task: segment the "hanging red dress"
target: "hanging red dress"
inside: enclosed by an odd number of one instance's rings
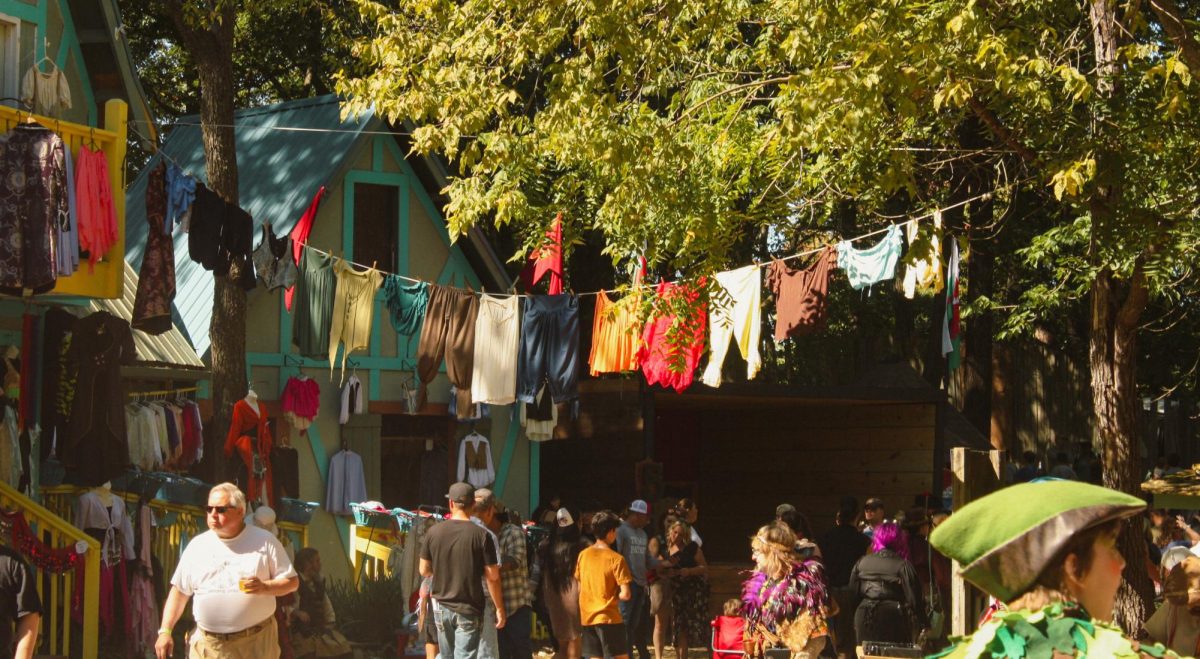
[[[275,499],[270,455],[272,450],[272,441],[266,415],[260,413],[264,406],[260,403],[253,407],[243,399],[234,404],[231,425],[224,447],[225,456],[232,456],[235,450],[246,470],[246,480],[241,484],[249,501],[258,501],[262,495],[264,485],[268,503],[273,509],[278,509]],[[254,460],[257,453],[258,461]]]
[[[687,305],[686,316],[680,320],[680,332],[677,344],[668,339],[668,332],[677,318],[673,315],[661,315],[653,317],[644,327],[638,358],[648,383],[672,388],[681,393],[693,383],[695,370],[706,345],[707,315],[706,304],[699,301],[699,290],[694,286],[660,282],[655,293],[659,298],[668,300],[683,295]],[[682,366],[682,370],[672,370],[673,366]],[[702,278],[697,286],[705,286]]]

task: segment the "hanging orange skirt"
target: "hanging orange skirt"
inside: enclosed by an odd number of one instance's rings
[[[641,330],[634,299],[615,303],[610,300],[604,291],[600,291],[596,297],[591,350],[589,358],[590,375],[594,376],[600,373],[606,373],[636,370],[639,366],[638,352]]]

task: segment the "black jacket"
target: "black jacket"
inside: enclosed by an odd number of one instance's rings
[[[849,584],[852,608],[856,608],[863,600],[888,601],[898,602],[909,610],[921,629],[927,625],[921,589],[915,569],[909,561],[888,549],[874,554],[869,554],[860,559],[851,572]]]

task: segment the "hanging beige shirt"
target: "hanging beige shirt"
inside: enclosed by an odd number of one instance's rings
[[[345,260],[338,260],[334,266],[336,286],[329,350],[329,359],[332,373],[339,343],[343,344],[341,367],[343,380],[347,355],[355,350],[368,347],[373,319],[375,294],[384,279],[379,270],[355,271]]]
[[[70,87],[67,78],[63,72],[56,67],[50,73],[42,73],[36,66],[32,66],[25,74],[22,85],[21,99],[30,105],[33,112],[48,116],[58,116],[63,111],[72,108]]]
[[[499,405],[512,404],[516,399],[517,360],[519,349],[519,298],[515,296],[499,297],[482,295],[476,319],[473,369],[471,385],[472,402]]]
[[[903,282],[903,290],[906,298],[913,299],[918,290],[930,293],[936,293],[942,290],[944,286],[941,263],[941,250],[940,237],[942,229],[942,219],[940,211],[933,214],[933,226],[930,232],[931,249],[928,257],[918,260],[908,267]],[[906,226],[906,233],[910,250],[912,245],[919,235],[919,221],[909,221]]]

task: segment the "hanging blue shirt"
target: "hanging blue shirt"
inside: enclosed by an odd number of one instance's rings
[[[185,173],[176,165],[172,163],[167,166],[165,177],[165,183],[167,194],[167,205],[164,230],[167,235],[171,234],[175,223],[182,221],[183,216],[191,206],[195,196],[195,179]]]
[[[863,250],[854,249],[850,241],[841,241],[837,246],[837,265],[846,272],[852,287],[857,291],[882,281],[892,279],[901,254],[902,244],[900,225],[891,225],[885,236],[878,244]]]

